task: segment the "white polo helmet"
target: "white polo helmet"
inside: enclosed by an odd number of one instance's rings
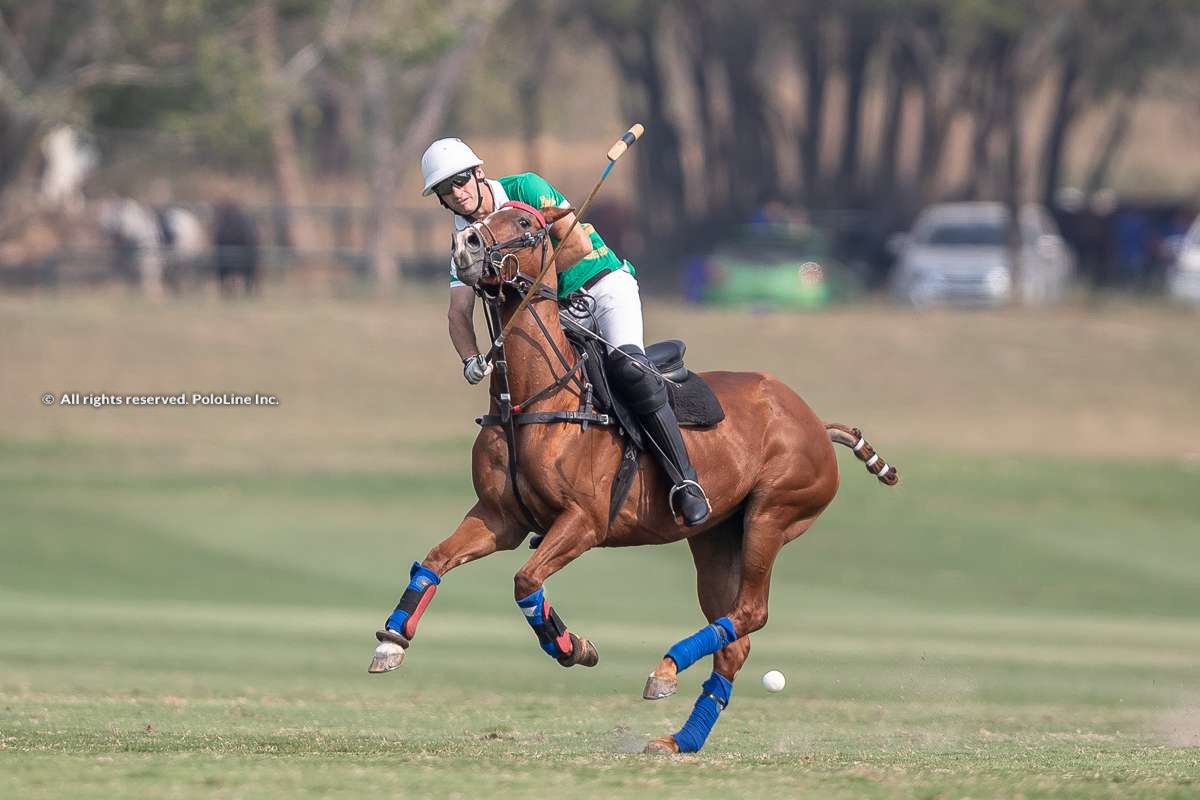
[[[484,163],[460,138],[445,138],[433,142],[422,155],[421,164],[424,181],[422,196],[428,196],[438,183],[453,175]]]

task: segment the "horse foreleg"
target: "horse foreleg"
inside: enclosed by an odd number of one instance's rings
[[[443,576],[452,569],[501,550],[511,550],[518,546],[527,532],[506,522],[503,515],[477,503],[451,535],[432,549],[423,562],[415,562],[410,571],[410,580],[397,605],[376,637],[379,642],[368,670],[371,674],[389,672],[400,666],[416,632],[418,622],[435,594]]]
[[[708,621],[713,622],[734,605],[741,581],[742,552],[741,518],[737,517],[689,541],[697,573],[697,588],[701,609]],[[749,655],[750,639],[744,635],[713,654],[713,671],[702,686],[702,690],[685,725],[675,734],[657,738],[647,744],[645,753],[694,752],[700,750],[721,713],[730,701],[733,681]],[[676,672],[673,660],[664,657],[663,675],[652,675],[647,686],[648,699],[654,699],[675,693]],[[656,682],[661,694],[653,694]]]
[[[537,636],[542,649],[566,668],[574,665],[595,666],[598,662],[598,652],[591,642],[570,632],[544,594],[544,583],[552,575],[598,543],[597,526],[580,510],[572,509],[560,515],[530,558],[514,577],[514,595],[519,607]]]

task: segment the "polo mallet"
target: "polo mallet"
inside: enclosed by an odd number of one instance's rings
[[[599,180],[588,196],[580,209],[576,212],[574,221],[560,242],[567,241],[585,214],[597,193],[613,168],[616,162],[644,132],[644,126],[636,122],[609,150],[607,154],[608,163],[604,169]],[[556,248],[551,258],[542,269],[491,347],[487,358],[490,362],[500,350],[507,334],[521,312],[535,296],[543,278],[555,264],[560,250]]]

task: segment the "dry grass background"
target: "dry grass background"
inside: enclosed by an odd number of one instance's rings
[[[132,467],[371,469],[409,467],[448,457],[475,436],[474,416],[485,407],[485,389],[466,387],[446,334],[443,291],[416,287],[399,301],[273,297],[261,302],[222,304],[209,297],[153,305],[120,295],[0,298],[0,439],[32,456],[41,448],[66,445],[86,452],[127,453]],[[1192,460],[1200,458],[1200,316],[1185,309],[1118,304],[1097,309],[912,312],[884,306],[861,306],[812,315],[754,314],[681,307],[650,297],[646,299],[647,340],[679,336],[689,342],[688,362],[695,369],[747,369],[773,372],[799,391],[824,418],[861,426],[886,454],[898,448],[962,452]],[[42,407],[43,392],[129,393],[230,392],[275,394],[280,406],[256,408]]]

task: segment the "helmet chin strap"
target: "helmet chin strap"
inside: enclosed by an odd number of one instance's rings
[[[465,214],[461,214],[446,203],[443,196],[439,194],[436,195],[441,205],[445,208],[453,213],[468,219],[472,219],[482,206],[482,201],[484,186],[481,179],[475,174],[474,179],[476,183],[477,193],[477,202],[475,208]]]

